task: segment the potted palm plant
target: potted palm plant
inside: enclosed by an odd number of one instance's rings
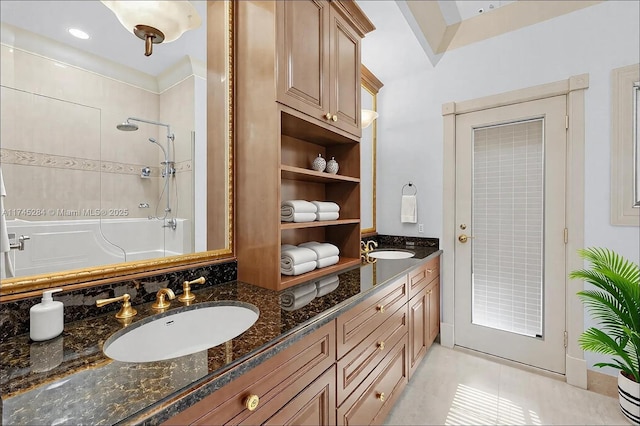
[[[634,424],[640,424],[640,270],[638,265],[631,262],[611,250],[602,248],[589,248],[578,251],[580,256],[591,263],[591,268],[571,272],[570,278],[580,279],[592,284],[595,288],[581,291],[577,293],[591,314],[599,323],[599,327],[592,327],[583,332],[579,338],[579,344],[584,350],[612,356],[612,361],[594,364],[598,367],[608,366],[619,370],[618,379],[619,400],[622,413]]]

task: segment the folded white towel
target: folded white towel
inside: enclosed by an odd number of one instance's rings
[[[287,269],[293,266],[301,264],[308,262],[314,262],[318,259],[316,252],[309,248],[303,247],[295,247],[286,249],[281,251],[281,267]]]
[[[339,251],[338,247],[334,245],[329,243],[307,242],[308,243],[303,243],[298,246],[306,248],[313,250],[317,255],[317,259],[325,258],[332,256],[338,256],[340,252]]]
[[[297,247],[297,246],[290,244],[284,244],[282,245],[281,246],[281,252],[286,250],[289,249],[293,249]]]
[[[316,216],[316,220],[318,221],[322,221],[337,220],[339,217],[339,212],[319,212],[315,214]]]
[[[281,202],[281,211],[284,210],[290,211],[298,213],[315,213],[318,211],[317,206],[312,203],[308,201],[302,200],[286,200]]]
[[[293,213],[287,216],[281,214],[281,222],[294,222],[298,223],[303,222],[312,222],[316,220],[316,213]]]
[[[340,208],[338,204],[334,202],[322,201],[311,201],[311,203],[315,205],[317,208],[317,212],[339,212]]]
[[[310,292],[302,294],[296,293],[285,293],[281,294],[280,299],[281,308],[286,311],[293,311],[301,308],[311,302],[317,296],[317,292],[315,288]]]
[[[417,200],[416,195],[403,195],[401,203],[401,222],[406,223],[417,223]]]
[[[316,282],[317,292],[316,297],[320,297],[325,295],[335,290],[339,285],[339,278],[336,274],[328,278],[324,278]]]
[[[330,256],[321,258],[317,260],[316,265],[317,263],[317,268],[322,268],[336,264],[339,262],[339,256],[335,255],[337,256]]]
[[[317,265],[317,261],[311,261],[299,264],[294,264],[296,265],[291,264],[284,268],[281,261],[281,274],[285,275],[294,276],[303,274],[314,270]]]

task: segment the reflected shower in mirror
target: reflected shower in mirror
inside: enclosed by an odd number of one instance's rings
[[[121,26],[114,14],[98,0],[77,2],[55,1],[0,2],[1,14],[0,131],[2,172],[7,195],[3,199],[3,217],[10,242],[22,240],[22,248],[9,251],[15,277],[27,278],[40,274],[51,274],[72,270],[127,271],[120,263],[136,261],[136,271],[145,271],[148,259],[151,270],[164,264],[153,259],[207,251],[229,252],[231,238],[217,238],[213,247],[207,229],[230,230],[230,215],[218,214],[207,224],[208,204],[229,206],[230,188],[223,184],[230,179],[229,131],[230,86],[225,77],[231,66],[228,38],[232,21],[228,2],[192,1],[203,21],[200,28],[187,32],[178,40],[158,45],[150,58],[140,54],[140,42]],[[209,169],[218,174],[214,182],[224,182],[212,197],[207,187]],[[90,34],[84,41],[69,35],[69,28],[79,28]],[[222,76],[213,89],[207,87],[207,72]],[[207,32],[216,31],[214,51],[207,51]],[[3,267],[3,291],[14,282]],[[210,103],[212,89],[225,94],[215,98],[220,105]],[[213,130],[207,128],[208,119],[221,124]],[[206,25],[213,15],[216,25],[213,31]],[[169,258],[166,265],[179,264],[179,259]],[[48,284],[65,277],[53,274]]]

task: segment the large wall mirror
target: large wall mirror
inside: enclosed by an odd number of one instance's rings
[[[2,194],[2,259],[0,295],[107,279],[211,261],[216,258],[232,256],[232,146],[233,17],[232,2],[193,1],[203,24],[172,42],[154,45],[152,56],[144,56],[144,42],[125,29],[111,10],[98,0],[72,1],[1,1],[1,85],[0,165],[4,190]],[[68,32],[71,27],[87,32],[88,39],[77,39]]]
[[[362,129],[362,134],[360,143],[361,159],[361,236],[367,236],[372,235],[376,233],[376,169],[377,129],[377,120],[374,120],[371,125]],[[376,78],[374,74],[363,65],[361,67],[361,109],[368,110],[377,111],[377,94],[383,86],[382,82]]]

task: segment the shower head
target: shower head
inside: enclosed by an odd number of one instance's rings
[[[125,131],[135,131],[139,129],[138,125],[131,123],[127,120],[126,122],[119,124],[116,126],[118,130]]]

